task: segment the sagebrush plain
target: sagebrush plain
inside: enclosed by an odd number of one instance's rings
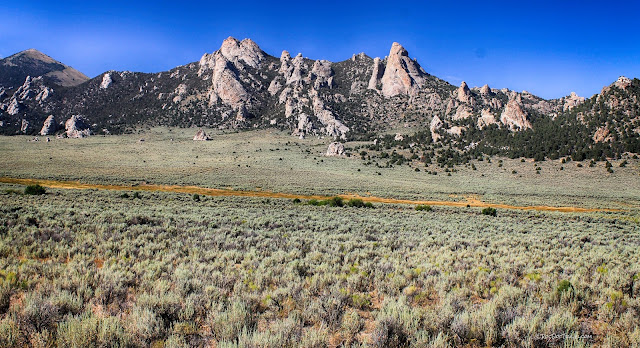
[[[629,158],[594,163],[565,160],[545,161],[486,157],[450,168],[413,161],[387,167],[383,156],[364,142],[346,143],[347,157],[324,157],[329,139],[314,138],[299,139],[275,130],[211,132],[213,141],[193,142],[194,129],[154,128],[127,135],[32,141],[30,136],[0,137],[0,177],[59,180],[130,186],[132,190],[48,189],[45,195],[24,195],[22,185],[2,184],[0,216],[0,346],[69,347],[104,346],[327,347],[571,346],[637,346],[640,342],[640,161]],[[596,211],[572,213],[497,208],[496,216],[483,214],[481,207],[441,205],[419,210],[412,204],[375,204],[371,207],[315,205],[283,198],[211,196],[134,190],[144,184],[171,185],[322,196],[350,195],[424,201],[477,202],[525,206],[579,207]],[[410,156],[410,148],[384,150]]]

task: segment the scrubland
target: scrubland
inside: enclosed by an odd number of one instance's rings
[[[640,230],[637,160],[608,174],[603,165],[577,167],[576,162],[522,162],[518,159],[493,159],[474,162],[475,170],[461,165],[450,177],[432,164],[438,175],[415,171],[415,165],[380,168],[364,164],[357,154],[344,158],[324,158],[325,139],[295,139],[266,131],[213,135],[225,141],[193,143],[184,130],[155,129],[145,134],[34,143],[20,137],[0,138],[1,176],[43,178],[118,184],[157,183],[328,195],[350,192],[386,197],[457,200],[473,194],[486,201],[525,204],[568,205],[622,209],[616,212],[564,213],[498,209],[496,216],[484,215],[481,208],[420,207],[407,204],[377,204],[373,207],[314,205],[304,200],[197,196],[175,193],[48,189],[45,195],[24,195],[23,186],[0,184],[0,347],[71,347],[176,347],[199,346],[232,347],[427,347],[484,346],[539,347],[636,346],[640,344]]]

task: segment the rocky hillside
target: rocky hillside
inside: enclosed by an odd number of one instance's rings
[[[9,89],[13,89],[22,85],[28,76],[37,77],[41,76],[51,83],[56,85],[65,86],[74,86],[80,84],[89,80],[89,78],[80,72],[55,60],[52,58],[34,49],[29,49],[13,55],[4,59],[0,59],[0,88]]]
[[[453,143],[459,150],[481,148],[488,151],[513,149],[524,134],[536,134],[558,120],[587,129],[578,133],[592,139],[586,146],[609,140],[618,142],[620,132],[637,139],[639,127],[625,126],[637,121],[637,82],[628,80],[628,89],[613,86],[590,100],[573,95],[553,100],[544,100],[525,91],[521,93],[487,86],[471,88],[464,82],[458,87],[429,74],[399,43],[393,43],[388,56],[383,58],[370,58],[362,52],[340,63],[308,59],[299,53],[294,56],[284,50],[278,59],[264,52],[250,39],[239,40],[229,37],[216,52],[204,54],[199,61],[155,74],[110,71],[77,86],[56,85],[45,75],[34,73],[15,88],[7,87],[0,90],[0,133],[5,134],[35,133],[41,131],[45,121],[57,120],[60,131],[63,123],[74,115],[81,115],[94,133],[118,133],[131,131],[140,126],[156,125],[240,128],[274,127],[290,131],[293,136],[323,135],[344,139],[371,139],[391,128],[406,128],[407,135],[423,130],[428,130],[428,142]],[[618,109],[624,114],[618,117],[609,114]]]

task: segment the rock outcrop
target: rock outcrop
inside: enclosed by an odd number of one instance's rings
[[[430,131],[432,139],[434,142],[439,140],[441,136],[436,132],[441,128],[442,128],[443,124],[442,120],[437,115],[435,116],[434,116],[430,123]]]
[[[40,135],[45,136],[54,134],[58,129],[58,125],[54,116],[55,115],[49,115],[45,121],[44,122],[40,132]]]
[[[27,120],[23,119],[21,121],[21,126],[20,130],[22,133],[26,133],[28,132],[31,125],[30,124]]]
[[[266,55],[252,39],[244,39],[240,41],[232,37],[229,37],[224,40],[220,49],[220,53],[229,61],[235,63],[242,61],[247,65],[255,69],[259,68],[262,62],[266,59]]]
[[[381,84],[381,80],[384,74],[385,69],[383,64],[379,57],[375,57],[373,63],[373,71],[368,84],[368,89],[379,91],[379,85]]]
[[[342,143],[338,142],[332,142],[328,147],[326,154],[326,156],[343,156],[345,153],[344,145]]]
[[[514,131],[523,130],[528,128],[532,128],[531,124],[527,118],[527,113],[524,111],[521,96],[522,95],[518,94],[509,100],[502,113],[500,119],[501,122],[512,130]]]
[[[112,82],[111,73],[105,73],[103,76],[100,86],[101,89],[106,89],[110,86]]]
[[[473,100],[471,94],[471,92],[466,83],[463,80],[460,86],[457,91],[457,100],[462,103],[472,104]]]
[[[483,109],[481,112],[481,116],[478,120],[478,128],[482,129],[483,128],[489,125],[497,123],[497,122],[493,113],[492,113],[487,109]]]
[[[92,133],[88,121],[83,116],[79,115],[74,115],[65,122],[66,136],[69,138],[82,138],[90,136]]]
[[[415,94],[417,90],[426,82],[426,73],[417,62],[409,58],[407,50],[398,43],[394,42],[390,51],[381,81],[382,86],[381,91],[385,97],[392,97],[398,95],[408,95]]]
[[[194,141],[206,141],[211,140],[210,138],[203,129],[199,129],[196,133],[193,138]]]
[[[564,98],[563,111],[567,111],[583,103],[584,103],[585,99],[586,98],[578,96],[575,92],[570,92],[572,93],[568,96]]]

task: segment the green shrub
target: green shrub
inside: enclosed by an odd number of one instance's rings
[[[366,206],[362,199],[359,199],[355,198],[348,201],[347,204],[350,207],[358,207],[358,208]]]
[[[142,197],[140,193],[138,192],[134,192],[133,197],[135,199],[141,199]]]
[[[563,280],[559,282],[557,287],[556,290],[557,293],[560,294],[564,292],[568,291],[571,289],[573,289],[573,285],[567,280]]]
[[[253,316],[247,306],[243,301],[236,300],[229,304],[228,308],[224,311],[214,311],[210,313],[209,324],[214,337],[220,341],[232,341],[236,340],[243,329],[252,329],[255,325]]]
[[[197,194],[193,194],[192,199],[197,202],[201,201],[200,200],[200,195],[196,193]]]
[[[487,207],[482,210],[482,214],[484,215],[495,216],[493,217],[497,216],[497,210],[495,208],[489,207]]]
[[[426,212],[432,211],[432,207],[429,205],[417,205],[415,208],[416,211],[428,211]]]
[[[301,203],[301,200],[299,198],[296,198],[291,201],[295,204],[297,204]]]
[[[41,195],[46,194],[46,189],[40,185],[38,184],[34,185],[28,185],[24,190],[24,194],[31,195]]]
[[[329,205],[331,207],[340,207],[344,206],[344,202],[342,197],[336,196],[334,197],[333,197],[328,200],[327,201],[327,205]]]

